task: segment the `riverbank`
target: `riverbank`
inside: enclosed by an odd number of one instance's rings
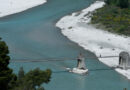
[[[61,28],[63,34],[69,38],[71,40],[77,43],[85,49],[91,51],[97,55],[98,56],[118,56],[121,51],[126,51],[130,52],[130,37],[122,36],[111,33],[104,30],[98,29],[92,25],[90,24],[91,18],[91,12],[95,11],[95,10],[104,6],[105,4],[104,2],[98,1],[97,1],[89,7],[81,11],[73,13],[72,15],[69,15],[62,18],[56,25],[57,27]],[[111,67],[116,67],[118,64],[118,58],[111,58],[107,59],[98,59],[102,62],[107,65]],[[118,68],[114,70],[116,70],[117,71],[128,78],[129,80],[130,78],[130,70],[122,70]]]
[[[42,4],[46,2],[46,0],[2,0],[0,3],[0,17],[2,17],[12,14],[21,12],[28,9]]]

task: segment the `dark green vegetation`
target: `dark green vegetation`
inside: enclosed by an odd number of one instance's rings
[[[124,34],[125,35],[130,36],[130,0],[106,0],[105,3],[106,1],[106,5],[102,8],[96,10],[93,14],[92,19],[92,23],[95,24],[101,25],[105,26],[105,27],[108,31],[120,34]]]
[[[41,85],[44,83],[48,83],[50,81],[51,75],[51,70],[47,69],[46,71],[43,71],[38,68],[35,69],[28,72],[29,73],[24,74],[24,72],[23,68],[20,68],[18,75],[18,78],[14,87],[12,90],[44,90],[44,89]]]
[[[105,3],[108,5],[112,5],[117,6],[121,8],[129,8],[130,2],[129,3],[130,0],[105,0]]]
[[[8,66],[10,58],[8,55],[9,51],[8,52],[8,48],[5,42],[3,40],[2,42],[0,38],[0,90],[6,90],[10,88],[11,87],[14,80],[15,78],[16,80],[16,76],[12,73],[12,68],[11,70]]]
[[[35,69],[30,71],[25,74],[23,68],[21,67],[19,71],[18,76],[17,76],[11,72],[13,72],[13,70],[8,67],[10,58],[8,55],[9,51],[8,52],[8,47],[5,42],[0,39],[0,90],[44,90],[44,89],[41,85],[44,83],[48,83],[50,81],[51,75],[51,71],[50,69],[44,70],[46,71],[41,70],[38,68]]]

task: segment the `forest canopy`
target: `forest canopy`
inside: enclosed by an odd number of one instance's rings
[[[99,27],[101,27],[106,28],[103,30],[107,30],[113,33],[121,34],[122,36],[122,34],[125,35],[130,36],[130,0],[105,0],[106,4],[105,6],[99,9],[98,9],[94,12],[93,13],[92,19],[91,23],[94,24],[95,24]]]

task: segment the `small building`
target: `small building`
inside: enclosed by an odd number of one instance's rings
[[[125,69],[130,69],[130,54],[127,52],[124,51],[120,53],[119,56],[119,67]]]

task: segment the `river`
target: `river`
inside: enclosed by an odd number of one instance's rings
[[[9,47],[11,59],[21,60],[29,60],[33,59],[34,60],[46,58],[76,58],[79,53],[80,52],[85,53],[83,54],[87,57],[95,56],[94,54],[90,52],[85,50],[81,47],[76,44],[77,43],[72,42],[66,37],[62,35],[60,29],[56,27],[55,26],[56,22],[61,18],[66,15],[70,14],[73,12],[78,11],[90,5],[94,0],[48,0],[48,2],[47,3],[20,13],[0,18],[0,35],[7,44]],[[18,73],[19,67],[23,66],[25,71],[27,72],[27,71],[35,68],[38,67],[43,70],[48,68],[52,69],[53,72],[51,81],[49,84],[45,84],[44,86],[46,90],[123,90],[123,88],[127,88],[129,90],[130,88],[130,81],[128,80],[123,76],[119,74],[113,70],[94,70],[97,69],[108,69],[110,68],[100,62],[96,59],[86,59],[86,64],[88,68],[90,70],[88,75],[79,75],[67,72],[64,72],[64,67],[67,67],[72,68],[76,66],[76,61],[69,60],[65,61],[55,62],[32,62],[28,63],[22,62],[21,63],[15,62],[10,63],[10,67],[14,70],[14,73]]]

